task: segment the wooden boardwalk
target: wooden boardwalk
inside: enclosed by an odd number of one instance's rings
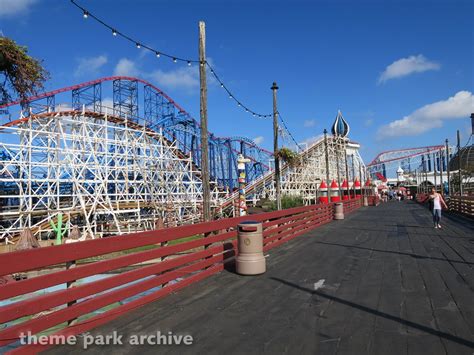
[[[363,208],[341,221],[337,221],[321,227],[270,252],[267,261],[268,273],[254,277],[243,277],[226,271],[130,313],[94,330],[92,334],[110,334],[115,330],[126,339],[133,334],[154,334],[158,331],[192,335],[195,343],[189,346],[142,346],[124,345],[116,347],[93,346],[86,351],[93,354],[164,353],[202,353],[225,354],[256,353],[353,354],[474,354],[474,223],[458,218],[442,218],[443,229],[439,230],[432,227],[430,214],[426,209],[412,202],[390,202],[376,207]],[[49,354],[78,353],[84,351],[78,346],[74,348],[57,347],[47,350]]]

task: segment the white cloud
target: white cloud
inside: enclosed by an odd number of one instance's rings
[[[316,123],[316,120],[312,119],[308,120],[305,120],[303,126],[308,128],[310,127],[314,127]]]
[[[200,82],[199,75],[199,66],[194,64],[190,66],[178,64],[180,66],[175,69],[169,71],[157,70],[143,76],[154,81],[160,88],[167,89],[184,89],[189,93],[194,92],[198,92]],[[218,84],[214,76],[207,67],[207,85],[209,86]],[[216,67],[211,57],[207,57],[207,62],[214,68]]]
[[[177,64],[175,69],[167,71],[159,69],[151,72],[147,72],[141,69],[135,61],[125,58],[121,58],[115,67],[114,71],[114,75],[121,76],[139,77],[155,84],[162,89],[181,89],[187,91],[188,93],[195,92],[197,93],[199,88],[199,67],[196,65],[188,66],[181,63]],[[209,70],[207,72],[208,86],[214,85],[217,83],[213,75],[212,75]],[[212,59],[208,57],[208,62],[212,63]]]
[[[102,103],[102,107],[105,113],[105,108],[107,108],[109,114],[110,112],[111,114],[111,109],[113,109],[113,99],[109,97],[105,98],[103,98],[101,102]]]
[[[108,62],[107,56],[103,55],[94,57],[84,58],[78,59],[79,63],[74,73],[75,77],[85,76],[83,75],[92,74],[90,75],[96,74],[99,69]]]
[[[254,138],[253,141],[254,143],[258,145],[262,143],[264,141],[264,137],[262,136],[258,136]]]
[[[69,104],[65,103],[61,103],[56,105],[54,111],[57,112],[69,111],[73,110],[72,106]]]
[[[24,13],[28,11],[33,4],[37,2],[37,0],[0,0],[0,17],[5,16],[5,17],[10,16],[19,15]]]
[[[318,135],[310,137],[299,143],[302,147],[304,149],[311,146],[318,141],[324,137],[323,133]]]
[[[431,70],[440,70],[440,64],[429,60],[421,54],[420,55],[407,57],[408,58],[402,58],[398,60],[387,66],[383,73],[379,76],[378,83],[382,84],[391,79],[403,77],[415,73],[419,73]]]
[[[135,62],[126,58],[121,58],[123,59],[120,59],[116,66],[114,70],[114,75],[119,76],[132,76],[130,77],[140,76],[140,72],[135,63]]]
[[[197,66],[191,67],[186,66],[186,67],[181,66],[181,67],[170,71],[166,71],[158,70],[152,72],[149,77],[156,82],[158,86],[165,88],[172,88],[170,89],[183,88],[189,90],[197,89],[199,86],[199,71]]]
[[[462,118],[468,118],[471,112],[474,112],[474,97],[472,93],[468,91],[458,91],[453,97],[426,105],[416,110],[407,116],[380,127],[378,138],[397,136],[403,136],[418,135],[428,131],[434,128],[438,128],[442,126],[444,121]]]

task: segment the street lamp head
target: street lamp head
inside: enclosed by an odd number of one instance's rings
[[[273,82],[273,86],[272,84],[271,90],[277,90],[280,88],[278,87],[276,82]]]

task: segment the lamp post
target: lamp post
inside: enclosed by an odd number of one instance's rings
[[[324,129],[324,136],[325,154],[326,173],[326,182],[329,186],[330,183],[329,178],[330,180],[329,163],[328,148],[327,135],[327,131],[328,130]]]
[[[461,131],[457,130],[457,147],[458,163],[459,181],[459,193],[461,197],[463,195],[462,176],[462,170],[460,144],[460,132]]]
[[[199,70],[200,82],[200,121],[201,125],[200,129],[201,135],[201,172],[203,196],[203,221],[209,221],[211,216],[210,205],[210,188],[208,142],[208,131],[207,124],[208,120],[207,113],[207,93],[206,70],[205,37],[205,23],[202,21],[199,22],[199,56],[200,66]]]
[[[445,142],[446,160],[446,167],[448,186],[448,195],[449,197],[451,193],[450,176],[450,172],[449,161],[450,159],[449,154],[449,150],[448,139],[446,139]]]
[[[273,122],[274,148],[275,170],[275,184],[276,196],[277,210],[281,210],[281,201],[280,180],[280,171],[278,151],[278,120],[277,101],[277,97],[276,93],[279,88],[274,81],[271,89],[273,92]]]

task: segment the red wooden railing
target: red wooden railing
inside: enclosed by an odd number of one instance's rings
[[[367,196],[368,205],[371,206],[378,206],[380,203],[380,197],[377,195],[370,195],[372,196]]]
[[[463,215],[470,218],[474,218],[474,196],[454,196],[450,198],[449,198],[447,202],[450,211],[454,211]]]
[[[348,214],[352,212],[362,206],[362,198],[359,197],[354,199],[343,201],[342,201],[344,205],[344,214]]]
[[[470,218],[474,218],[474,196],[453,196],[445,198],[448,206],[448,211],[458,213]],[[416,195],[416,199],[418,203],[423,203],[428,200],[429,194],[424,193],[420,193]]]
[[[228,219],[87,241],[2,254],[0,256],[0,277],[29,272],[28,278],[18,281],[11,280],[0,285],[0,301],[62,284],[64,289],[37,295],[0,307],[0,322],[4,327],[0,332],[0,347],[17,341],[22,333],[41,334],[56,326],[56,335],[71,335],[81,333],[111,320],[128,311],[155,300],[224,269],[226,263],[232,260],[236,253],[236,227],[238,223],[248,220],[263,222],[264,247],[266,251],[333,220],[333,204],[292,208],[280,211]],[[82,284],[74,285],[77,280],[114,271],[117,273],[102,279]],[[346,214],[361,206],[361,199],[343,201]],[[13,351],[38,351],[46,347],[38,345],[27,345]],[[122,254],[132,248],[154,247],[151,249]],[[106,259],[92,260],[88,259],[118,252]],[[128,303],[117,304],[133,296],[136,297]],[[193,240],[182,240],[191,236],[199,236]],[[31,274],[40,270],[44,273],[37,276]],[[116,305],[113,309],[103,310],[111,305]],[[102,314],[93,313],[102,309]]]
[[[424,203],[427,199],[429,195],[424,193],[417,193],[416,196],[416,201],[419,203]]]

